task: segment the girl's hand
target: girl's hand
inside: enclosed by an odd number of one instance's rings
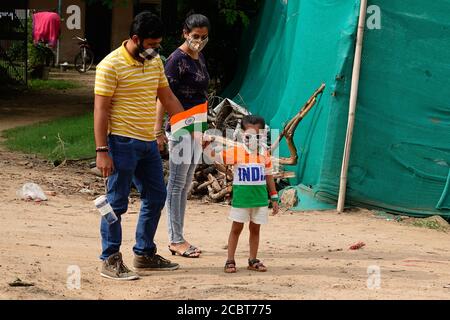
[[[272,215],[274,216],[278,214],[279,212],[279,206],[278,201],[272,201]]]

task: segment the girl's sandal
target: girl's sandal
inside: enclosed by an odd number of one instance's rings
[[[256,259],[249,259],[248,261],[249,265],[247,268],[248,270],[260,272],[266,272],[267,270],[266,266],[264,266],[264,265],[260,260]]]
[[[227,273],[236,273],[236,264],[234,260],[227,260],[224,268],[224,272]]]

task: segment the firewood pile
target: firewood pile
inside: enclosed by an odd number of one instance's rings
[[[188,199],[201,199],[205,202],[225,202],[230,203],[232,190],[233,173],[231,166],[227,166],[219,164],[213,165],[215,166],[201,164],[197,167],[192,184],[188,193]]]
[[[214,165],[205,164],[201,164],[197,167],[192,184],[188,193],[188,199],[200,199],[205,202],[223,202],[230,204],[231,200],[233,175],[233,170],[232,166],[224,165],[216,162]],[[216,129],[222,133],[222,137],[226,135],[227,130],[235,131],[240,125],[240,121],[244,116],[250,114],[247,110],[232,101],[233,100],[225,99],[215,107],[210,110],[208,116],[209,129]]]
[[[197,167],[192,184],[188,193],[188,199],[200,199],[205,202],[224,202],[230,205],[232,192],[233,170],[232,166],[228,166],[217,162],[213,165],[202,164]],[[285,158],[271,158],[274,165],[274,177],[277,184],[277,189],[279,190],[289,185],[287,178],[295,178],[295,172],[284,171],[284,165],[297,165],[298,155],[293,139],[296,128],[301,121],[313,107],[317,103],[318,96],[322,94],[325,88],[323,83],[313,94],[296,115],[285,125],[280,135],[275,139],[273,144],[269,147],[271,151],[275,150],[284,137],[285,137],[291,157]],[[227,130],[235,131],[240,125],[241,119],[250,113],[246,109],[240,106],[229,99],[225,99],[215,107],[210,109],[208,116],[208,121],[210,128],[216,129],[222,133],[222,136],[215,136],[215,140],[226,146],[232,146],[238,142],[225,138]]]

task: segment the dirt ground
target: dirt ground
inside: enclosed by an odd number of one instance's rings
[[[90,71],[82,75],[73,72],[61,73],[52,73],[52,79],[73,80],[80,82],[83,86],[75,89],[57,91],[53,90],[36,92],[32,91],[20,92],[15,92],[11,93],[0,91],[0,131],[7,129],[53,118],[77,115],[92,109],[93,105],[93,93],[94,71]]]
[[[86,193],[86,189],[99,192],[102,180],[89,173],[85,163],[54,168],[43,160],[0,149],[0,299],[450,299],[450,234],[446,232],[416,227],[404,222],[389,221],[375,218],[373,212],[359,209],[339,216],[335,211],[319,212],[285,212],[275,217],[270,217],[269,224],[261,229],[260,257],[270,269],[267,273],[257,273],[246,270],[248,230],[243,233],[237,255],[238,273],[230,275],[224,274],[223,267],[226,257],[226,244],[230,223],[227,219],[228,206],[189,201],[185,226],[186,238],[205,252],[199,259],[171,258],[167,249],[166,212],[163,213],[156,238],[160,254],[181,264],[181,269],[170,272],[155,272],[134,282],[116,282],[99,277],[100,263],[99,216],[92,203],[95,194]],[[92,107],[91,90],[76,89],[66,93],[50,93],[33,97],[29,96],[0,101],[0,130],[57,116],[80,113]],[[123,219],[123,253],[126,264],[132,265],[132,248],[139,204],[133,197],[130,209]],[[45,189],[57,192],[48,201],[38,204],[17,199],[16,192],[25,182],[36,182]],[[81,288],[72,290],[66,283],[72,279],[70,266],[77,266],[81,272]],[[28,287],[12,287],[8,285],[17,278],[35,285]],[[367,245],[359,250],[349,250],[349,246],[361,240]],[[380,271],[379,283],[368,273],[368,269]],[[368,282],[379,286],[370,290]]]

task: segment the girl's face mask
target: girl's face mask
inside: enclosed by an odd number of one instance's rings
[[[243,132],[242,135],[244,145],[251,151],[253,152],[258,150],[259,151],[263,150],[267,148],[267,135],[264,133],[257,133],[259,134],[253,133]]]
[[[199,52],[202,51],[210,39],[207,37],[204,39],[195,39],[191,36],[189,36],[186,40],[187,43],[190,49],[195,52]]]

